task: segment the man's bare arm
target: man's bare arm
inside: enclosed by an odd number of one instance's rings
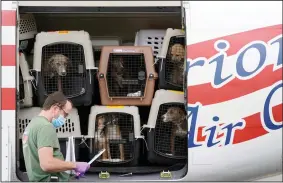
[[[38,150],[40,165],[43,171],[52,173],[61,172],[68,170],[73,170],[75,167],[76,169],[76,164],[73,162],[61,161],[63,160],[58,159],[53,157],[53,148],[51,147],[43,147]]]

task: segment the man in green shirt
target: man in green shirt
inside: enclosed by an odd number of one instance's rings
[[[43,105],[42,110],[39,115],[33,118],[26,128],[22,137],[24,158],[29,181],[37,181],[35,182],[44,181],[51,181],[51,177],[57,177],[57,180],[61,182],[65,181],[69,181],[70,177],[71,176],[64,171],[71,170],[75,170],[76,174],[79,175],[84,174],[90,167],[88,163],[84,162],[69,162],[65,161],[62,152],[61,154],[59,143],[56,132],[56,129],[64,124],[67,116],[72,109],[72,103],[66,98],[62,92],[55,92],[47,97]]]

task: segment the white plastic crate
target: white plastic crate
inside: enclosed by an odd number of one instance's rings
[[[148,156],[148,161],[152,163],[163,164],[171,165],[175,163],[183,163],[187,157],[187,127],[183,128],[183,125],[186,126],[186,117],[184,93],[179,91],[167,90],[160,89],[156,91],[155,96],[152,103],[148,120],[147,124],[142,127],[144,128],[148,128],[147,139],[148,149],[149,147]],[[174,123],[168,120],[173,119],[178,119],[175,115],[180,116],[181,122],[183,119],[183,123],[177,122],[179,123]],[[167,117],[165,117],[167,120],[166,123],[162,117],[165,113]],[[183,112],[184,116],[182,116],[180,110],[184,111]],[[176,129],[174,137],[173,129]],[[181,126],[174,126],[178,124]]]
[[[34,38],[34,35],[37,34],[37,28],[34,16],[32,15],[34,14],[20,14],[19,29],[19,40],[24,40]]]
[[[150,29],[146,30],[141,30],[137,32],[135,37],[135,41],[134,45],[137,46],[151,46],[153,51],[154,58],[156,59],[156,58],[160,51],[162,46],[164,37],[166,32],[166,30],[153,29]]]
[[[126,141],[119,143],[119,149],[121,144],[123,145],[123,151],[125,159],[124,160],[120,159],[121,155],[117,155],[117,153],[121,153],[121,149],[115,150],[113,151],[116,152],[112,154],[112,149],[110,145],[111,153],[111,159],[107,158],[102,161],[98,160],[99,162],[110,163],[122,163],[131,161],[134,164],[136,164],[138,159],[139,154],[139,150],[137,150],[139,147],[139,143],[138,139],[143,139],[145,136],[141,136],[140,129],[141,128],[140,123],[140,117],[138,112],[138,108],[135,106],[99,106],[97,105],[92,107],[89,117],[88,134],[87,138],[93,138],[98,143],[99,138],[98,133],[96,130],[96,126],[97,126],[96,122],[98,122],[97,117],[105,115],[111,115],[115,114],[118,118],[117,123],[119,127],[121,132],[121,136],[115,131],[110,131],[109,138],[107,138],[109,141],[109,145],[113,144],[111,140]],[[93,145],[94,141],[91,141],[90,148],[92,154],[94,149],[94,151],[98,151],[99,149]],[[105,120],[105,124],[104,129],[109,121]],[[105,117],[108,119],[113,120],[113,118],[109,118]],[[104,156],[102,154],[102,159]],[[110,149],[108,152],[110,153]],[[112,158],[115,157],[117,158]]]
[[[184,36],[185,34],[185,32],[180,29],[176,29],[168,28],[166,31],[163,42],[162,47],[157,57],[158,58],[166,58],[167,52],[170,45],[169,45],[171,37],[176,36]]]
[[[91,107],[91,111],[89,116],[88,131],[88,137],[94,137],[95,133],[95,126],[96,116],[100,114],[107,113],[124,113],[129,114],[133,116],[134,128],[134,137],[137,138],[143,138],[143,136],[141,136],[140,131],[141,126],[140,123],[140,118],[138,110],[139,109],[135,106],[102,106],[96,105]]]
[[[84,31],[56,31],[52,32],[41,32],[36,35],[36,39],[34,47],[34,59],[33,69],[36,71],[40,72],[42,67],[42,48],[45,46],[60,44],[77,44],[82,46],[83,48],[85,64],[86,69],[95,69],[92,47],[92,43],[90,39],[89,33]],[[65,55],[63,54],[65,53],[60,53],[60,51],[58,50],[51,50],[55,52],[50,54],[61,54]],[[78,70],[79,68],[83,66],[78,66]],[[68,50],[71,52],[74,50]]]
[[[38,102],[40,106],[43,105],[45,98],[50,94],[56,91],[62,91],[66,97],[70,99],[75,106],[86,105],[84,106],[90,105],[92,101],[94,78],[95,66],[92,45],[89,34],[84,31],[57,31],[53,32],[42,32],[37,34],[34,49],[33,69],[37,74],[36,82],[37,84],[37,88]]]
[[[78,112],[76,108],[73,108],[72,110],[67,117],[67,119],[65,123],[62,127],[56,129],[57,134],[58,138],[67,138],[72,136],[75,138],[80,138],[81,136],[80,122]],[[29,123],[32,119],[32,118],[36,116],[40,113],[42,109],[38,107],[31,107],[33,108],[28,108],[20,109],[18,113],[17,131],[20,139],[22,138],[22,135],[25,129]]]
[[[20,103],[20,107],[30,107],[33,105],[33,101],[32,99],[33,95],[32,86],[32,82],[34,79],[34,77],[30,75],[30,71],[28,63],[24,54],[23,53],[19,53],[19,68],[21,72],[20,79],[20,87],[19,89],[21,102]]]

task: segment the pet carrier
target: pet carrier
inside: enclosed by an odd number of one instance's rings
[[[183,92],[178,91],[164,90],[157,90],[154,97],[149,115],[148,124],[143,126],[145,128],[149,128],[147,135],[147,142],[149,150],[148,155],[148,161],[152,163],[162,164],[166,165],[170,165],[180,163],[187,163],[187,133],[188,129],[187,128],[186,113],[184,103],[184,96]]]
[[[23,52],[28,53],[33,49],[34,43],[34,38],[37,33],[37,29],[35,19],[33,15],[31,14],[20,14],[19,29],[19,50],[21,50]]]
[[[77,109],[73,108],[71,112],[69,114],[64,125],[61,127],[56,129],[57,135],[59,142],[61,151],[65,158],[66,158],[66,153],[68,141],[68,137],[74,136],[75,147],[81,142],[81,140],[77,138],[81,138],[80,122],[79,117],[77,110]],[[20,149],[19,147],[20,153],[20,168],[25,171],[25,166],[23,156],[22,147],[22,143],[21,139],[25,129],[32,119],[34,117],[40,113],[41,112],[41,108],[37,107],[33,107],[29,108],[26,108],[19,110],[18,115],[17,130],[17,134],[19,139]],[[77,158],[78,160],[78,148],[75,148],[76,160]]]
[[[94,72],[95,70],[92,46],[89,34],[84,31],[57,31],[53,32],[42,32],[37,35],[34,50],[34,60],[33,69],[36,73],[37,78],[38,97],[39,105],[41,106],[48,95],[56,91],[62,91],[72,102],[75,106],[84,105],[90,105],[92,102],[93,87],[94,79]]]
[[[164,38],[162,48],[158,56],[157,56],[159,60],[159,88],[162,89],[167,89],[183,91],[184,66],[185,64],[185,36],[183,30],[169,28],[168,30],[167,28],[166,34]]]
[[[104,46],[120,46],[121,40],[120,38],[116,37],[91,37],[91,38],[93,49],[95,64],[95,66],[99,67],[99,63],[101,52],[101,48]]]
[[[98,160],[93,164],[96,168],[98,166],[102,167],[117,166],[121,165],[126,166],[135,166],[138,162],[141,141],[143,138],[140,133],[140,117],[138,112],[138,108],[134,106],[93,106],[90,113],[89,117],[88,138],[91,138],[90,142],[90,159],[101,149],[105,148],[106,150]]]
[[[30,75],[29,71],[30,71],[28,63],[27,63],[25,55],[23,53],[19,53],[19,89],[18,87],[19,92],[20,106],[21,108],[26,107],[31,107],[33,104],[33,96],[32,83],[34,79],[34,77]]]
[[[152,48],[155,61],[157,60],[157,55],[159,54],[159,50],[161,50],[161,48],[166,31],[167,30],[152,29],[148,29],[150,30],[141,30],[136,33],[135,42],[134,46],[151,46]]]
[[[147,46],[106,46],[102,48],[98,77],[101,100],[102,105],[130,105],[143,106],[150,105],[151,103],[154,92],[155,81],[158,76],[154,68],[154,64],[152,51],[151,47]]]

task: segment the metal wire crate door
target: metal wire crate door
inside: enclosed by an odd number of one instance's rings
[[[109,58],[107,70],[107,85],[110,98],[111,97],[143,97],[145,92],[146,82],[147,79],[146,66],[144,54],[140,53],[130,53],[122,54],[110,53]]]
[[[110,113],[106,113],[100,114],[96,116],[95,128],[95,132],[94,153],[97,153],[100,149],[105,148],[106,150],[104,154],[100,157],[98,161],[101,162],[114,163],[131,161],[135,155],[133,155],[134,149],[134,129],[133,116],[129,114],[125,113],[112,112]]]
[[[170,84],[177,86],[182,86],[183,84],[183,74],[184,66],[185,46],[185,40],[183,36],[182,37],[176,36],[174,36],[170,38],[169,46],[166,57],[165,64],[165,81]]]
[[[155,132],[154,139],[155,139],[154,144],[155,151],[156,151],[163,155],[168,155],[174,157],[178,157],[183,158],[181,157],[186,157],[187,151],[187,137],[185,138],[177,137],[179,136],[172,137],[173,124],[172,122],[166,123],[162,121],[162,115],[164,115],[170,107],[177,107],[185,111],[184,105],[183,104],[173,103],[167,103],[160,105],[156,122]],[[171,145],[173,144],[170,144],[171,138],[174,138],[174,150],[175,154],[171,155]]]
[[[72,43],[57,43],[53,44],[47,45],[42,48],[42,72],[43,82],[45,89],[46,94],[48,95],[56,91],[61,90],[69,98],[81,95],[81,94],[85,93],[86,85],[86,75],[85,58],[83,46],[78,44]]]

